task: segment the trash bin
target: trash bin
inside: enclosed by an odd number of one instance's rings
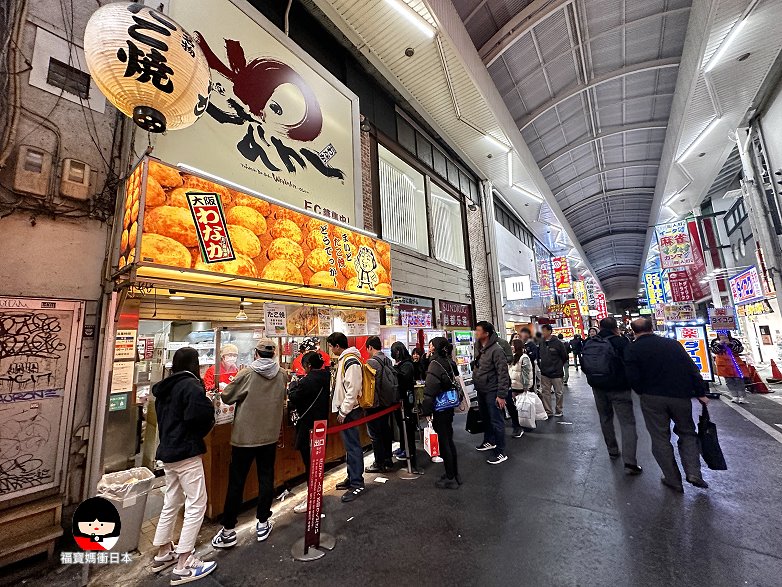
[[[97,487],[98,496],[105,498],[112,502],[119,512],[121,523],[121,529],[119,539],[111,551],[118,552],[127,552],[137,550],[146,506],[147,496],[155,477],[152,471],[145,467],[140,467],[107,474],[102,477]]]

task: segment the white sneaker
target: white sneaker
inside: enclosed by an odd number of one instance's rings
[[[235,546],[237,542],[237,533],[233,530],[227,530],[223,527],[214,537],[211,542],[212,546],[215,548],[229,548]]]
[[[508,458],[505,454],[500,454],[488,460],[487,459],[487,463],[494,465],[500,464],[506,461]]]
[[[306,513],[307,509],[307,500],[306,498],[303,500],[298,504],[294,507],[294,512],[297,513]]]
[[[195,555],[190,555],[182,569],[174,568],[169,585],[177,585],[195,581],[205,577],[215,570],[217,563],[212,561],[208,562],[203,561],[195,557]]]
[[[262,522],[258,521],[256,525],[256,529],[257,541],[264,541],[268,538],[271,533],[273,526],[271,521]]]

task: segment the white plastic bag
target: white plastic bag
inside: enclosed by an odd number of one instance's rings
[[[536,428],[536,419],[535,404],[530,396],[535,394],[526,391],[517,395],[515,399],[515,403],[518,413],[519,425],[526,428]]]
[[[531,398],[535,405],[535,419],[539,421],[544,421],[548,419],[548,415],[546,412],[542,401],[538,395],[534,393],[530,393]]]

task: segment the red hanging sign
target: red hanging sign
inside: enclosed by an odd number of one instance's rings
[[[710,295],[709,285],[700,283],[706,276],[707,270],[698,228],[695,219],[688,222],[688,228],[692,245],[693,264],[686,267],[685,269],[692,291],[694,300],[700,300]]]
[[[572,282],[567,257],[561,256],[563,257],[554,257],[552,260],[552,265],[554,281],[554,287],[556,294],[565,295],[572,293]]]
[[[563,305],[566,317],[570,319],[573,327],[577,333],[582,334],[584,333],[584,325],[582,316],[580,310],[579,304],[577,300],[568,300]]]
[[[598,313],[596,317],[599,320],[608,317],[608,313],[606,300],[604,292],[598,292],[596,295],[597,305],[596,309]]]
[[[326,453],[327,420],[319,420],[314,422],[313,428],[310,434],[310,472],[307,499],[307,506],[304,548],[304,554],[308,553],[309,547],[320,547],[321,516],[323,493],[324,472]]]
[[[668,273],[668,277],[671,293],[672,302],[687,302],[694,301],[694,294],[687,271],[671,271]]]

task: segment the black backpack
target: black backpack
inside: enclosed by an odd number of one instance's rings
[[[616,367],[618,356],[613,344],[609,341],[613,336],[606,338],[595,336],[585,341],[582,352],[581,361],[581,367],[583,371],[587,376],[590,383],[595,380],[600,381],[605,381],[617,376]]]

